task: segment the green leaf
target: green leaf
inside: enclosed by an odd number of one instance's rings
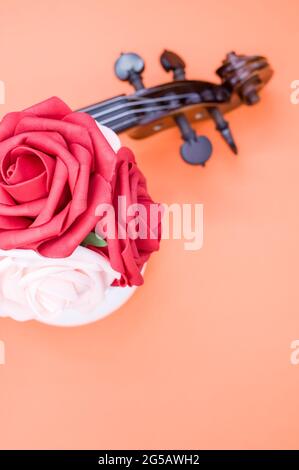
[[[95,232],[92,232],[88,234],[82,242],[81,245],[84,246],[91,245],[97,247],[103,247],[107,246],[107,242],[98,236]]]

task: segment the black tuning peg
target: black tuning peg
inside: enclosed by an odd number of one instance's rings
[[[216,107],[210,107],[206,109],[208,111],[216,126],[216,130],[219,131],[225,141],[233,152],[233,153],[237,154],[238,150],[235,142],[233,136],[229,127],[229,123],[225,120],[220,110]]]
[[[129,81],[130,83],[135,89],[137,91],[144,88],[144,85],[142,79],[142,73],[144,69],[145,65],[143,60],[138,54],[134,53],[122,53],[115,63],[114,67],[115,73],[118,78],[123,81]]]
[[[185,78],[185,63],[182,58],[173,52],[166,50],[165,50],[160,57],[160,61],[162,66],[166,72],[168,72],[172,71],[174,80],[184,80]]]
[[[185,115],[183,114],[178,114],[173,117],[181,132],[181,135],[184,141],[180,148],[181,155],[185,162],[194,165],[200,165],[204,166],[206,161],[210,158],[212,151],[212,145],[210,141],[207,137],[203,136],[198,136],[194,130],[190,125]]]
[[[179,128],[184,142],[180,148],[180,153],[185,162],[194,165],[200,165],[204,166],[206,161],[210,158],[212,151],[212,145],[209,139],[204,136],[198,136],[189,123],[187,118],[184,114],[180,113],[174,116],[174,120]],[[173,77],[174,81],[185,80],[185,63],[183,59],[173,52],[165,50],[160,57],[160,62],[165,71],[169,72],[173,72]]]

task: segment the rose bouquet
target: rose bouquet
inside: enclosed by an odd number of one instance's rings
[[[0,316],[10,316],[18,320],[37,319],[50,322],[62,316],[74,316],[79,312],[89,321],[105,301],[108,291],[111,298],[123,289],[130,289],[143,283],[142,269],[152,253],[159,248],[161,225],[160,206],[152,201],[147,191],[146,180],[138,168],[133,153],[127,148],[121,147],[117,136],[110,130],[99,125],[86,113],[74,112],[60,99],[54,97],[27,109],[6,115],[0,124]]]

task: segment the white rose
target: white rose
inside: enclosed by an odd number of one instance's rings
[[[116,152],[121,148],[121,143],[119,138],[117,134],[111,129],[98,123],[99,122],[95,121],[98,127],[101,131],[104,136],[109,143],[113,150]]]
[[[120,275],[112,269],[108,261],[101,255],[81,246],[79,246],[68,258],[44,258],[34,251],[18,249],[12,250],[0,250],[0,316],[9,316],[20,321],[35,319],[48,320],[74,310],[87,315],[95,310],[105,298],[105,292],[115,278],[119,279]]]

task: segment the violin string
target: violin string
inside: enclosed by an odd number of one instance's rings
[[[110,114],[116,111],[121,110],[123,111],[128,108],[139,109],[140,105],[145,108],[141,111],[146,113],[148,109],[150,109],[148,105],[161,102],[175,102],[181,99],[189,99],[193,101],[191,102],[198,103],[201,101],[200,95],[196,93],[185,93],[177,95],[153,98],[139,99],[131,98],[127,97],[128,101],[123,104],[113,105],[107,109],[100,110],[103,105],[104,104],[100,104],[99,107],[93,106],[94,110],[87,108],[81,110],[81,111],[88,112],[94,119],[98,119],[107,114]],[[166,109],[170,106],[164,105],[160,105],[165,107],[160,109]],[[108,105],[106,102],[105,107]]]
[[[137,114],[145,114],[155,112],[159,113],[158,112],[160,111],[169,110],[169,106],[163,105],[159,105],[161,106],[156,106],[150,107],[145,110],[146,109],[138,109],[132,110],[125,112],[109,117],[105,119],[99,119],[99,117],[95,118],[93,115],[92,117],[102,124],[105,125],[109,126],[109,123],[111,123],[120,119],[127,117],[131,115],[134,116]],[[171,110],[177,109],[175,108],[171,108]]]
[[[193,92],[191,93],[183,93],[172,95],[167,95],[154,98],[145,98],[137,96],[127,97],[137,101],[142,100],[153,102],[167,101],[172,100],[187,98],[194,98],[198,99],[200,95],[198,94],[200,93]]]

